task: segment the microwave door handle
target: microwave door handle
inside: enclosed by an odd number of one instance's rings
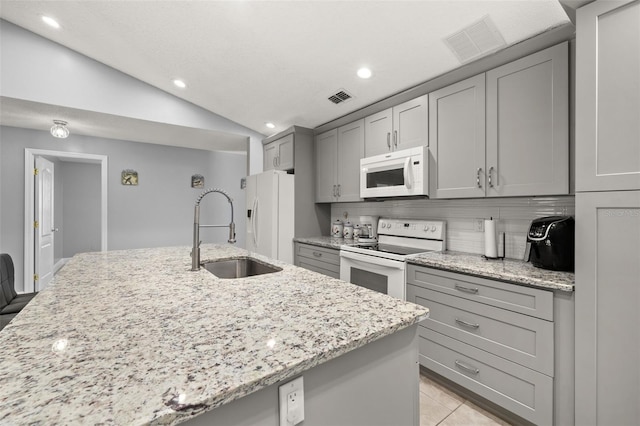
[[[412,179],[412,175],[410,170],[411,164],[411,157],[409,157],[405,159],[405,160],[403,172],[405,184],[406,189],[411,189],[413,185]]]

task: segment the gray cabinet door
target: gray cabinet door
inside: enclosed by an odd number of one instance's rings
[[[394,150],[399,150],[428,145],[428,96],[427,95],[411,100],[397,106],[393,107],[393,134],[392,138]]]
[[[569,142],[568,121],[569,117],[568,74],[568,42],[560,44],[486,72],[487,120],[486,128],[487,138],[486,162],[487,172],[487,196],[512,196],[569,194]]]
[[[277,169],[282,170],[287,170],[294,169],[294,134],[290,134],[277,141],[278,145],[278,150]]]
[[[315,141],[316,179],[316,202],[332,202],[336,200],[336,191],[337,185],[336,181],[337,169],[337,138],[338,134],[337,129],[336,129],[317,135]]]
[[[580,8],[577,13],[576,91],[576,191],[625,190],[640,189],[640,1],[598,1]]]
[[[349,201],[360,201],[360,159],[364,157],[364,119],[362,119],[338,128],[337,172],[337,191],[338,201],[344,202]]]
[[[438,90],[429,94],[430,170],[430,192],[431,198],[485,197],[485,74],[481,74]]]
[[[640,191],[612,191],[595,193],[577,193],[576,198],[576,261],[575,322],[576,339],[575,362],[576,425],[640,425],[640,311],[638,307],[640,303]]]
[[[276,169],[277,153],[278,152],[277,141],[274,141],[263,146],[263,171],[267,171],[269,170]]]
[[[365,156],[368,157],[386,153],[392,150],[393,113],[393,112],[391,107],[388,109],[364,118],[365,128]]]

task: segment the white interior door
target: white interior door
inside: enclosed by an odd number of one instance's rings
[[[35,215],[37,223],[34,225],[35,251],[34,255],[35,263],[35,268],[34,287],[37,292],[45,288],[53,277],[54,258],[54,165],[52,162],[41,157],[36,157],[35,164],[37,171],[35,178]]]

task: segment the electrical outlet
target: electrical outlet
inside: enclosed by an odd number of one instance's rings
[[[484,219],[475,219],[474,223],[474,227],[475,231],[479,232],[483,232],[484,230]]]
[[[279,388],[279,426],[296,426],[304,420],[304,401],[303,378],[302,376],[282,385]]]

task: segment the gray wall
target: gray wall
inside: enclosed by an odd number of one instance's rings
[[[16,290],[22,290],[23,277],[24,167],[24,152],[26,148],[108,155],[108,250],[176,245],[185,245],[185,258],[188,258],[192,241],[193,208],[196,199],[202,190],[190,188],[191,174],[205,175],[205,187],[221,187],[229,192],[234,201],[238,246],[245,247],[245,208],[244,191],[240,189],[240,179],[246,175],[247,159],[245,154],[215,152],[73,135],[64,140],[55,139],[47,132],[1,126],[0,131],[0,202],[0,251],[11,253],[16,265]],[[218,194],[210,194],[202,202],[202,223],[229,223],[229,205],[224,197]],[[229,233],[224,229],[203,230],[201,237],[203,242],[226,242]],[[122,169],[133,169],[139,172],[139,186],[124,186],[119,182]]]
[[[101,167],[97,164],[93,164],[63,161],[59,161],[55,166],[56,176],[61,175],[62,197],[55,199],[55,208],[56,212],[55,225],[59,230],[55,236],[55,251],[62,249],[62,258],[69,258],[78,253],[92,251],[99,251],[101,247],[100,217],[101,173]]]

